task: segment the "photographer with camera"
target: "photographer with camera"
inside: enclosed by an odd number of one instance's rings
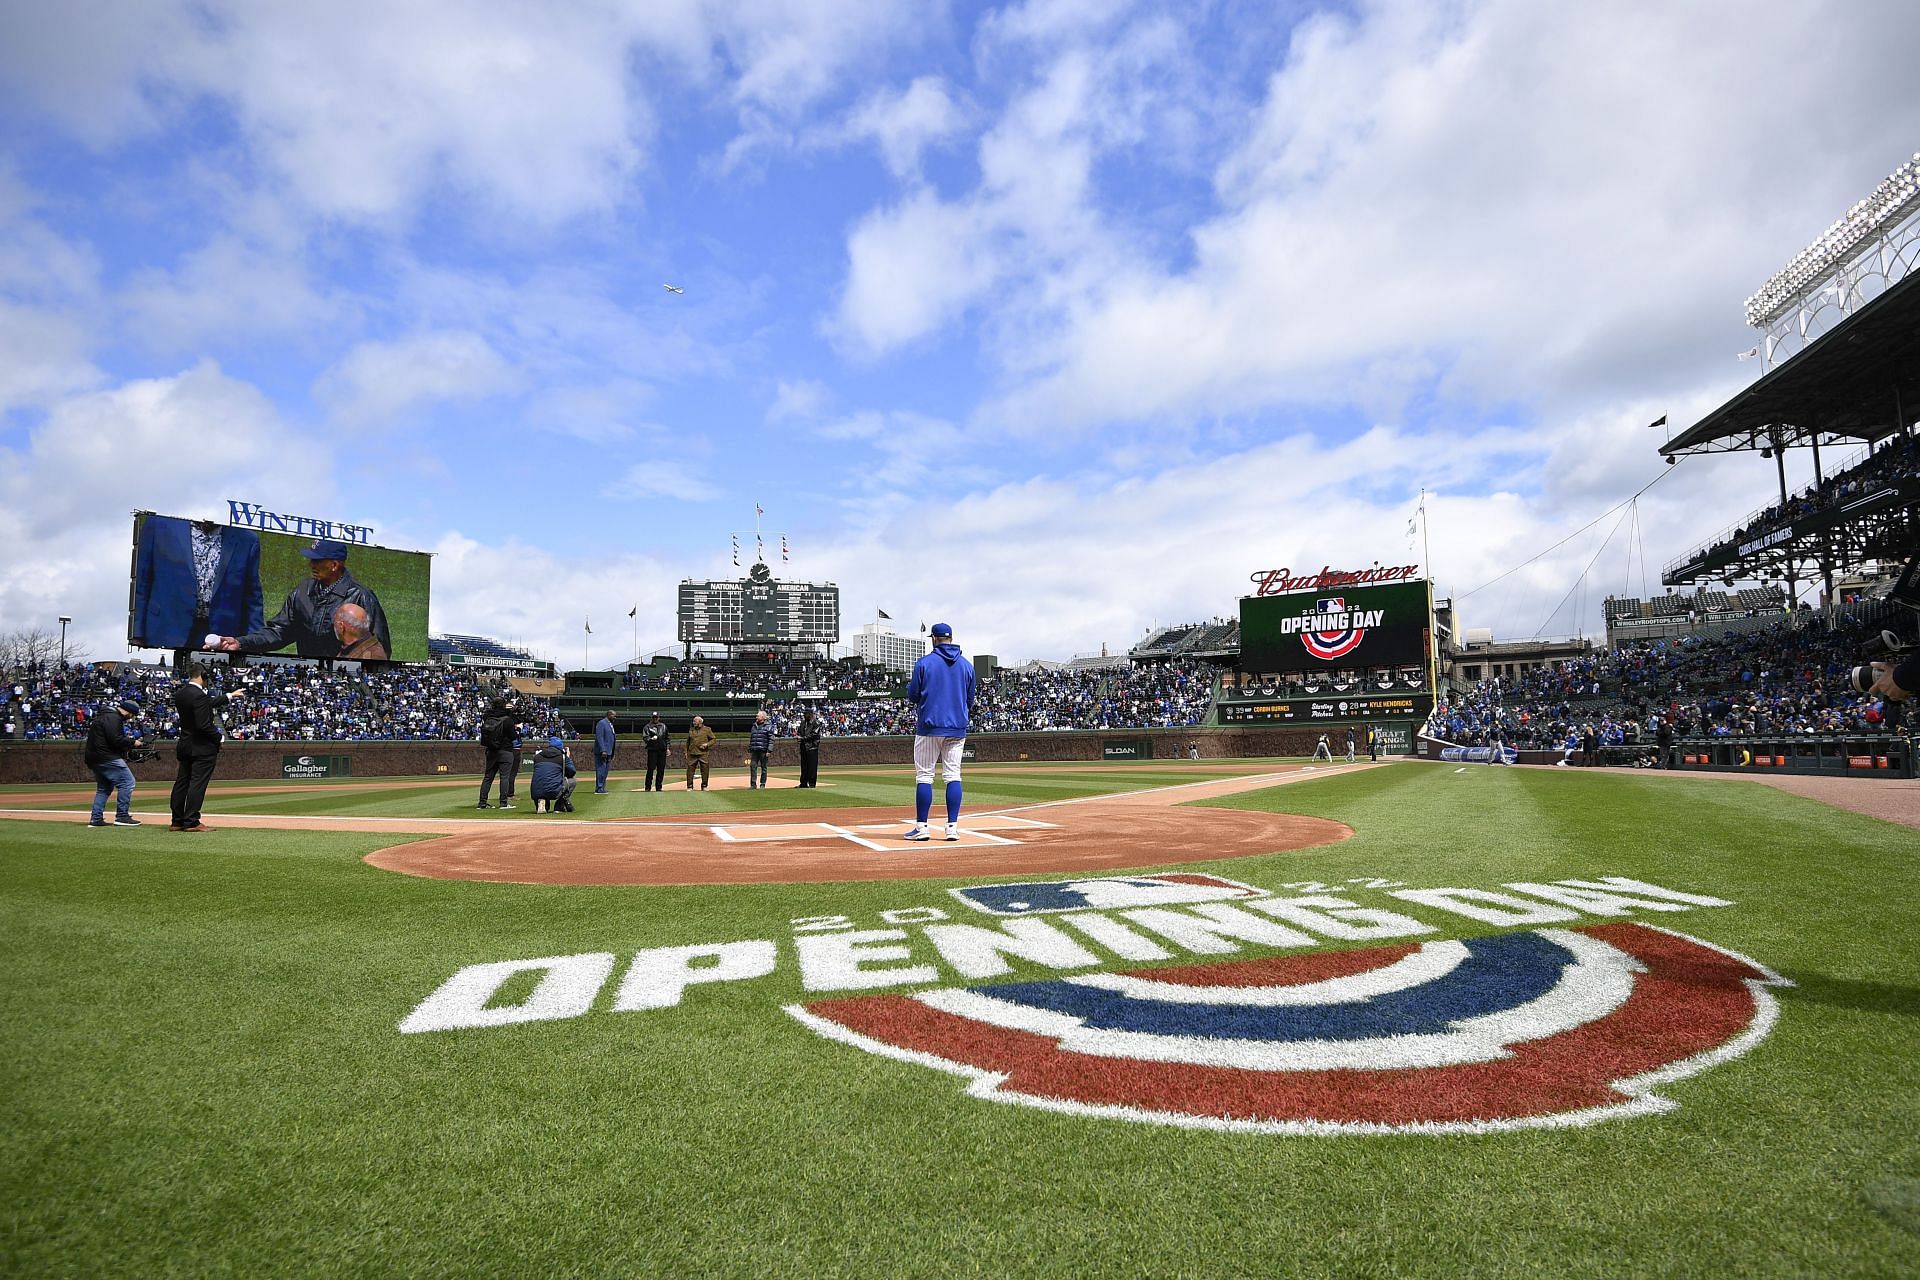
[[[127,720],[139,710],[137,699],[124,695],[115,705],[100,708],[91,719],[84,748],[84,761],[96,777],[97,789],[88,825],[93,828],[109,826],[138,826],[144,824],[130,815],[130,803],[137,783],[128,763],[128,757],[137,757],[145,742],[137,731],[129,732]],[[116,815],[111,825],[105,820],[105,806],[108,796],[117,792]]]

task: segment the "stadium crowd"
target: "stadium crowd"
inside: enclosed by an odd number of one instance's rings
[[[657,670],[651,667],[630,669],[622,680],[625,688],[656,691],[789,692],[812,689],[831,692],[885,692],[905,686],[907,675],[879,666],[836,662],[777,659],[768,662],[724,663],[696,661],[673,664]]]
[[[1521,749],[1561,749],[1591,733],[1602,747],[1653,743],[1661,737],[1733,737],[1904,732],[1903,705],[1856,693],[1848,682],[1866,636],[1879,628],[1844,617],[1833,623],[1818,617],[1796,628],[1788,623],[1714,639],[1688,636],[1627,644],[1588,658],[1550,664],[1513,678],[1490,678],[1438,705],[1426,728],[1430,736],[1461,745],[1488,745],[1496,741]]]
[[[379,670],[327,670],[316,666],[288,663],[218,670],[218,686],[244,695],[225,717],[227,737],[237,741],[293,741],[472,740],[478,737],[480,720],[494,687],[472,674],[429,666],[410,666]],[[92,714],[120,697],[132,695],[141,705],[133,720],[151,741],[175,738],[179,724],[170,699],[179,675],[170,667],[127,664],[80,664],[42,674],[19,673],[0,689],[0,728],[7,736],[31,739],[84,739]],[[575,736],[545,700],[519,698],[528,737]]]
[[[972,726],[974,732],[1017,732],[1193,726],[1205,719],[1211,707],[1213,669],[1199,662],[1177,660],[1153,665],[1120,665],[1089,669],[1035,667],[1000,670],[993,678],[980,682]],[[910,703],[891,697],[814,703],[828,736],[859,736],[912,733],[915,716]],[[808,703],[782,702],[773,707],[777,731],[783,736],[794,733]]]
[[[217,684],[245,695],[226,718],[226,734],[237,741],[476,740],[493,684],[470,672],[429,666],[349,670],[294,663],[273,663],[218,670]],[[1205,719],[1211,703],[1212,669],[1196,662],[1177,661],[1153,666],[1005,671],[981,683],[973,729],[985,732],[1190,726]],[[0,687],[0,728],[8,738],[81,739],[95,710],[129,693],[142,704],[138,722],[151,740],[172,739],[178,728],[170,697],[178,676],[170,667],[129,664],[75,664],[43,673],[21,673]],[[852,691],[870,696],[807,702],[785,699],[770,705],[779,734],[794,734],[806,705],[816,708],[828,736],[911,734],[913,707],[891,693],[904,677],[881,668],[788,667],[784,686],[768,670],[733,671],[711,664],[688,664],[675,671],[698,672],[699,684],[648,686],[778,692],[802,687]],[[576,736],[546,699],[519,698],[530,737]]]

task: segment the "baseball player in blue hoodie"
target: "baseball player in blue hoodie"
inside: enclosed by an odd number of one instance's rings
[[[928,821],[931,809],[936,764],[944,772],[947,819],[945,839],[958,840],[958,821],[962,798],[961,761],[976,689],[975,672],[953,639],[950,625],[937,622],[932,628],[933,650],[917,662],[906,694],[917,710],[914,743],[916,779],[916,822],[903,838],[915,841],[929,841]]]

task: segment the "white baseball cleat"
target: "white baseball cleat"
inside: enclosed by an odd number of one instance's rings
[[[945,831],[945,840],[951,842],[959,840],[959,830],[957,824],[946,824]]]
[[[931,839],[930,833],[924,825],[916,824],[905,833],[902,838],[909,841],[927,841]]]

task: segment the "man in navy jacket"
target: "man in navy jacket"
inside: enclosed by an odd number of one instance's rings
[[[932,627],[933,649],[916,664],[906,694],[917,710],[914,743],[916,782],[916,822],[903,838],[920,842],[931,838],[927,826],[932,804],[932,787],[936,763],[944,774],[947,817],[945,839],[958,840],[958,820],[962,798],[961,763],[976,689],[975,672],[953,639],[950,625],[938,622]]]
[[[594,759],[596,780],[595,794],[606,794],[608,774],[617,749],[617,737],[613,711],[609,709],[595,725]]]
[[[264,619],[259,536],[254,530],[215,525],[211,522],[192,523],[176,517],[148,516],[141,523],[135,558],[133,613],[129,641],[136,646],[171,649],[201,649],[207,634],[238,635],[261,629]]]

